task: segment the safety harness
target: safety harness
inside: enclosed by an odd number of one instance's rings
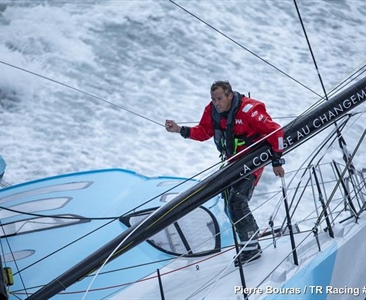
[[[235,116],[238,110],[241,105],[243,96],[239,93],[234,91],[231,106],[227,113],[227,117],[223,114],[218,113],[214,106],[212,109],[212,116],[214,131],[214,141],[216,146],[218,150],[221,154],[221,158],[224,159],[233,155],[236,154],[237,148],[239,146],[247,145],[248,146],[253,143],[254,140],[261,136],[260,134],[256,134],[249,137],[245,134],[241,135],[235,135],[234,132]],[[222,129],[220,124],[221,118],[225,118],[226,117],[227,121],[226,126],[226,130]]]

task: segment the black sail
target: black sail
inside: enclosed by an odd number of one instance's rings
[[[152,236],[201,205],[234,183],[255,170],[269,163],[270,159],[270,146],[264,141],[249,153],[244,155],[177,196],[158,210],[154,215],[144,220],[142,225],[136,224],[96,251],[27,298],[28,300],[49,299],[82,278],[100,267],[103,263],[118,246],[117,250],[110,260],[116,258]],[[327,101],[299,117],[284,127],[285,137],[285,153],[289,152],[326,128],[366,100],[366,77],[351,86],[335,95]]]

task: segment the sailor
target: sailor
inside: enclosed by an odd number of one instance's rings
[[[0,181],[3,177],[5,172],[6,164],[6,163],[2,156],[0,154]]]
[[[245,96],[233,90],[228,81],[215,81],[211,87],[211,101],[205,108],[199,124],[193,127],[180,126],[173,120],[166,120],[165,127],[168,132],[180,133],[183,138],[188,138],[199,141],[205,141],[212,137],[223,160],[226,160],[238,153],[247,148],[243,155],[250,152],[250,145],[266,136],[266,141],[271,145],[271,155],[273,171],[276,176],[283,177],[285,172],[282,166],[285,161],[281,158],[283,151],[283,131],[280,125],[274,122],[266,110],[264,103]],[[262,167],[233,185],[222,193],[225,203],[225,211],[234,226],[240,240],[240,246],[244,248],[240,255],[241,262],[259,258],[262,252],[258,240],[258,226],[252,214],[248,204],[263,171]],[[235,265],[239,264],[236,259]]]

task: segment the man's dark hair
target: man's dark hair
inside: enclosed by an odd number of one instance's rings
[[[232,94],[232,88],[230,83],[228,82],[230,81],[216,81],[212,84],[211,89],[211,93],[213,92],[220,87],[222,88],[226,96],[228,96],[231,92]]]

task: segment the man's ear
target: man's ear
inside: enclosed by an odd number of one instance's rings
[[[233,98],[233,92],[231,92],[228,96],[229,100],[232,100]]]

